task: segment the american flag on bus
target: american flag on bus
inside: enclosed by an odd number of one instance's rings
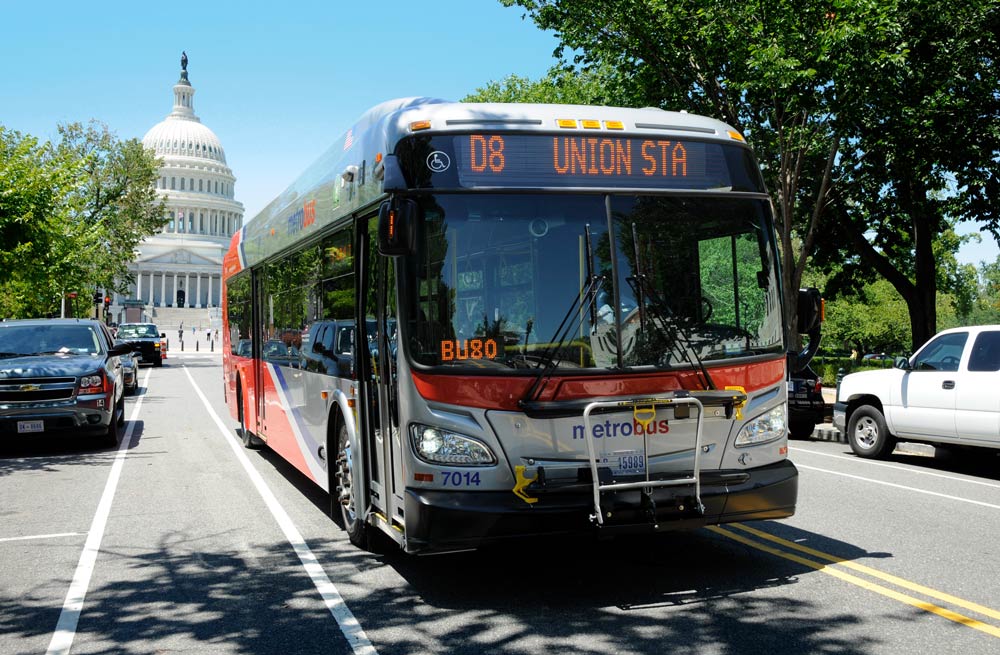
[[[345,139],[344,149],[345,151],[350,149],[353,143],[353,127],[347,133]]]

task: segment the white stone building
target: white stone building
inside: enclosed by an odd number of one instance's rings
[[[113,302],[119,308],[124,299],[143,301],[147,317],[169,314],[155,309],[168,307],[205,308],[220,306],[222,259],[233,235],[243,224],[243,205],[234,199],[235,176],[227,165],[222,144],[212,130],[202,124],[193,109],[194,88],[189,81],[185,54],[180,78],[173,88],[173,110],[164,120],[151,128],[142,139],[143,145],[154,150],[163,163],[156,191],[165,201],[169,221],[162,231],[140,243],[137,259],[129,268],[136,278],[126,297],[116,295]]]

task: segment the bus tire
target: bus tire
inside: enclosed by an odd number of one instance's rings
[[[862,405],[852,413],[848,425],[847,436],[852,449],[859,457],[874,459],[885,459],[893,452],[896,440],[889,432],[882,412],[876,407],[869,405]]]
[[[244,409],[242,390],[241,385],[237,385],[237,406],[239,425],[239,434],[245,448],[253,450],[259,449],[263,442],[253,434],[247,427]]]
[[[371,537],[368,526],[357,510],[357,501],[354,492],[353,469],[353,460],[346,426],[342,420],[337,420],[337,453],[331,489],[331,515],[339,517],[339,522],[352,544],[364,550],[371,550]]]

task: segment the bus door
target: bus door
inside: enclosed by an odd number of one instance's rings
[[[264,433],[266,400],[264,381],[264,367],[262,361],[262,345],[265,340],[263,336],[264,325],[267,318],[267,298],[265,286],[265,276],[261,267],[252,271],[252,281],[254,297],[251,327],[252,361],[252,389],[254,393],[254,422],[252,426],[253,433],[259,437],[266,440]]]
[[[359,264],[359,291],[358,298],[356,351],[364,356],[358,358],[359,404],[363,405],[359,428],[365,439],[365,460],[370,477],[371,503],[389,520],[402,525],[403,490],[402,447],[398,415],[397,350],[397,305],[395,259],[379,255],[377,248],[377,215],[359,224],[358,252],[362,259]],[[367,233],[360,227],[367,222]]]

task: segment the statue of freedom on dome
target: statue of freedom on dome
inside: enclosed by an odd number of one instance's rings
[[[181,63],[182,71],[186,71],[187,67],[188,59],[185,51],[182,51]]]

